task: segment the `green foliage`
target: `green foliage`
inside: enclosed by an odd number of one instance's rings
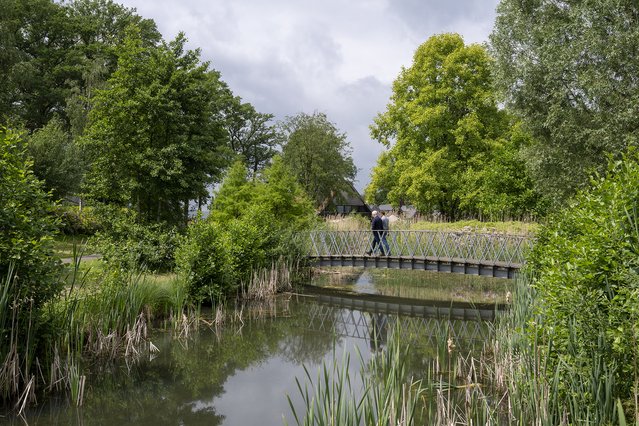
[[[242,216],[246,211],[250,204],[255,192],[255,185],[247,180],[247,169],[245,163],[239,159],[227,170],[226,175],[219,189],[215,194],[211,207],[213,213],[216,217],[216,221],[223,223]]]
[[[174,254],[179,238],[179,229],[165,223],[145,224],[141,223],[134,212],[125,208],[120,209],[106,206],[102,206],[99,211],[101,230],[96,233],[93,243],[98,252],[102,254],[104,261],[123,271],[149,270],[150,271],[163,272],[172,270],[175,264]]]
[[[240,98],[229,94],[228,99],[224,108],[225,124],[229,137],[230,148],[243,159],[252,176],[256,176],[259,171],[266,167],[276,152],[275,148],[280,142],[281,137],[275,126],[268,123],[274,118],[272,114],[258,113],[250,103],[242,103]]]
[[[552,372],[555,365],[567,365],[578,371],[578,379],[585,381],[594,374],[599,359],[605,368],[615,373],[613,396],[628,399],[639,378],[638,364],[639,350],[639,280],[637,274],[639,254],[639,156],[634,152],[619,162],[611,162],[607,176],[593,178],[592,189],[579,193],[569,207],[553,215],[539,233],[537,243],[529,261],[529,268],[534,274],[533,285],[537,292],[537,312],[544,322],[532,324],[532,328],[546,345]]]
[[[199,218],[189,224],[186,236],[181,242],[175,253],[177,272],[183,281],[189,297],[196,302],[209,301],[216,299],[232,291],[230,261],[226,246],[223,239],[223,226],[214,221]]]
[[[185,223],[188,201],[208,198],[208,186],[219,179],[220,170],[227,163],[226,140],[220,115],[222,97],[226,90],[217,72],[207,70],[209,65],[200,63],[199,51],[185,51],[186,38],[181,33],[174,41],[156,46],[147,45],[136,27],[130,27],[123,43],[118,48],[118,67],[109,80],[107,88],[96,91],[85,141],[91,163],[86,179],[85,190],[94,199],[125,206],[130,205],[138,212],[141,221],[152,222]]]
[[[296,116],[287,118],[282,127],[285,139],[283,143],[282,154],[283,161],[296,177],[306,192],[314,202],[316,207],[323,207],[327,205],[336,197],[340,198],[342,190],[349,191],[357,170],[353,162],[350,145],[345,134],[341,134],[333,123],[322,113],[315,113],[311,115],[301,113]]]
[[[16,398],[30,379],[35,361],[39,330],[43,324],[42,313],[43,307],[60,293],[62,282],[59,278],[60,264],[52,254],[52,241],[57,226],[51,213],[53,205],[32,171],[32,164],[18,135],[0,127],[0,358],[3,362],[0,377],[0,400]]]
[[[81,211],[78,206],[72,206],[56,205],[54,212],[59,224],[59,232],[65,235],[82,235],[89,236],[94,234],[103,227],[100,221],[100,219],[96,214],[96,210],[92,207],[83,207]]]
[[[512,125],[510,117],[497,106],[490,72],[491,60],[483,47],[476,44],[466,46],[458,34],[441,34],[430,38],[417,49],[412,66],[403,70],[393,85],[393,93],[387,111],[377,116],[371,130],[372,136],[390,149],[379,158],[366,194],[370,201],[386,200],[397,206],[411,203],[424,212],[439,211],[452,220],[459,216],[479,213],[516,215],[534,208],[535,196],[529,192],[527,179],[522,168],[516,166],[518,160],[510,152],[516,152],[515,142],[511,133]]]
[[[116,4],[110,0],[78,0],[62,3],[49,0],[3,0],[0,18],[0,110],[3,114],[0,119],[22,124],[30,131],[44,127],[57,113],[74,128],[74,135],[81,134],[88,108],[87,101],[95,87],[99,87],[114,69],[117,59],[112,48],[122,40],[126,26],[134,24],[140,27],[146,42],[158,42],[159,35],[153,21],[140,18],[132,10]]]
[[[43,190],[42,185],[33,174],[31,161],[27,159],[26,153],[19,136],[8,130],[0,128],[0,279],[4,280],[8,275],[10,265],[14,265],[16,285],[15,290],[20,292],[9,298],[16,297],[26,303],[31,300],[35,313],[48,300],[55,296],[61,288],[58,279],[58,262],[51,256],[52,248],[51,243],[57,227],[52,214],[53,205]]]
[[[269,168],[265,169],[255,187],[255,197],[252,203],[266,215],[273,218],[270,226],[276,229],[306,230],[312,227],[317,219],[313,207],[310,196],[298,182],[295,177],[294,171],[289,168],[282,157],[275,156]]]
[[[179,275],[185,282],[190,296],[197,301],[216,299],[226,296],[237,290],[242,283],[246,284],[254,271],[270,267],[281,258],[295,259],[301,252],[291,235],[297,230],[309,229],[316,221],[312,204],[292,174],[279,157],[275,157],[272,164],[253,183],[246,180],[248,172],[243,162],[239,161],[230,169],[213,202],[210,216],[204,220],[199,218],[190,224],[186,236],[182,241],[176,253],[176,262]]]
[[[602,172],[606,166],[605,153],[620,154],[628,146],[637,144],[636,113],[639,102],[639,85],[635,82],[639,71],[639,56],[635,54],[639,41],[639,5],[632,1],[605,0],[572,2],[558,2],[502,0],[498,6],[495,27],[490,38],[492,54],[495,58],[496,81],[505,97],[508,105],[521,117],[534,138],[526,154],[527,162],[538,188],[558,203],[564,203],[577,189],[586,184],[593,169]]]
[[[33,167],[34,173],[44,184],[45,189],[53,194],[55,199],[61,199],[68,195],[73,195],[79,189],[84,170],[82,155],[80,150],[63,127],[63,123],[58,117],[54,117],[45,127],[35,132],[30,138],[28,146],[29,153],[33,159]]]

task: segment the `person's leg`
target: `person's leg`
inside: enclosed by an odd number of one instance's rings
[[[378,248],[381,249],[380,238],[379,234],[376,232],[375,231],[374,236],[372,251],[373,254],[376,254]]]
[[[389,244],[387,240],[387,233],[383,233],[385,234],[382,237],[382,243],[385,253],[386,257],[390,255],[390,249]]]

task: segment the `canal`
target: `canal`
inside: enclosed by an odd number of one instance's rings
[[[298,412],[305,410],[296,381],[306,383],[305,367],[313,378],[321,367],[350,354],[349,370],[354,378],[371,356],[384,348],[392,331],[402,333],[402,342],[410,345],[408,365],[413,376],[419,377],[433,360],[442,355],[442,341],[454,342],[455,350],[466,353],[480,348],[489,336],[495,310],[503,307],[512,282],[508,280],[420,271],[335,269],[323,271],[309,279],[309,285],[292,294],[281,295],[271,301],[238,307],[226,313],[223,323],[216,325],[211,312],[195,331],[186,334],[152,331],[150,338],[154,349],[142,351],[137,361],[85,366],[93,373],[88,377],[83,406],[74,407],[63,397],[43,401],[26,411],[25,419],[0,418],[2,424],[54,425],[270,425],[295,424],[287,396]]]

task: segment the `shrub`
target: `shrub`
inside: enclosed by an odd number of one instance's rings
[[[121,269],[130,271],[142,269],[157,272],[164,272],[172,270],[175,266],[174,253],[178,243],[179,233],[176,228],[161,223],[157,224],[144,224],[139,222],[134,211],[124,208],[105,207],[101,206],[99,214],[101,218],[103,229],[97,233],[94,242],[97,249],[103,256],[103,260]]]
[[[615,397],[628,398],[633,387],[639,384],[639,373],[637,369],[639,350],[639,243],[639,156],[633,151],[621,161],[610,164],[607,176],[593,178],[591,189],[580,192],[570,206],[551,217],[538,234],[538,240],[528,262],[529,268],[533,274],[533,286],[537,289],[536,310],[543,322],[532,323],[532,329],[547,346],[550,370],[553,374],[557,365],[572,367],[586,383],[595,376],[596,360],[602,360],[608,369],[615,371],[615,384],[613,391]]]
[[[57,226],[51,213],[53,206],[39,181],[33,175],[31,162],[27,160],[20,138],[13,132],[0,128],[0,358],[3,363],[0,378],[0,399],[10,399],[18,396],[31,378],[39,343],[37,339],[43,324],[42,313],[44,305],[59,294],[62,284],[59,278],[60,263],[52,255],[52,240]]]
[[[57,225],[51,213],[54,206],[42,189],[42,185],[33,174],[31,161],[26,159],[24,148],[17,134],[0,127],[0,279],[4,280],[9,274],[10,264],[14,265],[16,285],[15,290],[19,292],[18,298],[33,300],[34,308],[38,308],[57,294],[60,289],[60,283],[58,279],[59,263],[52,256],[52,241],[56,231]]]
[[[300,248],[293,236],[296,231],[308,229],[315,223],[316,217],[311,202],[280,159],[276,157],[270,167],[264,171],[256,181],[249,183],[245,178],[247,172],[242,163],[236,163],[229,172],[214,200],[211,215],[205,220],[199,218],[190,225],[186,237],[181,243],[176,256],[178,272],[185,282],[191,296],[197,301],[226,296],[237,290],[240,285],[248,282],[253,272],[262,268],[269,268],[282,258],[293,258],[299,256]],[[233,202],[233,194],[239,194],[241,200],[240,204]]]
[[[214,221],[202,219],[199,217],[189,225],[186,236],[182,239],[175,254],[177,272],[182,279],[189,297],[193,300],[200,303],[206,300],[218,299],[233,290],[233,283],[231,265],[221,226]]]
[[[54,209],[54,214],[59,224],[59,229],[62,234],[67,235],[94,235],[101,227],[99,220],[95,213],[94,209],[90,207],[84,207],[81,211],[75,206],[59,206]]]

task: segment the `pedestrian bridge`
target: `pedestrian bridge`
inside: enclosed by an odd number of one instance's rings
[[[388,245],[388,256],[377,250],[369,255],[367,253],[373,251],[373,231],[340,231],[318,230],[303,234],[303,241],[310,260],[317,266],[340,266],[430,270],[439,272],[460,273],[512,279],[523,266],[527,252],[532,246],[535,240],[531,237],[494,233],[391,230],[386,232],[385,238]]]

